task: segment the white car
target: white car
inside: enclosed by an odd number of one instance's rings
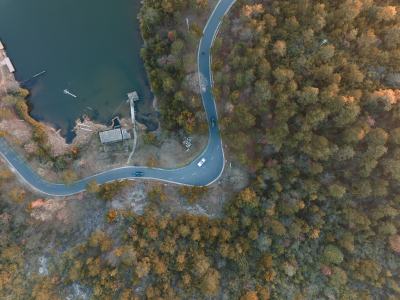
[[[198,167],[202,167],[206,161],[206,160],[207,159],[203,158],[197,163]]]

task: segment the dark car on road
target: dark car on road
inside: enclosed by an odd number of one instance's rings
[[[134,174],[134,176],[139,177],[143,177],[144,176],[144,172],[140,171],[136,171]]]
[[[211,121],[210,124],[211,122],[211,127],[214,128],[216,124],[216,121],[214,117],[212,119],[211,117]]]

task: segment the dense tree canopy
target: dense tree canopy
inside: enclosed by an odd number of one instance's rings
[[[185,216],[173,217],[159,215],[155,205],[142,217],[129,217],[127,235],[122,245],[114,244],[111,253],[121,248],[120,261],[129,254],[129,264],[135,271],[129,279],[138,284],[147,277],[146,298],[221,298],[223,294],[230,299],[323,299],[328,298],[349,299],[398,298],[400,294],[399,279],[398,237],[400,200],[397,196],[400,178],[399,137],[398,129],[400,56],[397,34],[400,21],[399,7],[389,1],[325,1],[298,0],[262,2],[239,1],[224,24],[221,36],[215,43],[213,61],[215,88],[224,140],[229,146],[229,156],[247,168],[252,175],[252,183],[240,192],[227,204],[224,218],[212,220],[203,217]],[[150,41],[145,52],[149,55],[155,39],[167,50],[144,57],[158,71],[150,75],[155,90],[168,97],[163,98],[167,105],[178,105],[177,109],[166,111],[169,120],[176,120],[178,127],[188,123],[190,109],[185,113],[185,92],[172,93],[178,89],[180,78],[170,72],[184,48],[176,33],[166,33],[162,39],[158,34],[158,25],[173,21],[172,11],[164,1],[152,3],[145,18],[152,18],[148,36],[144,33],[145,40]],[[204,191],[182,187],[179,194],[193,202]],[[127,266],[117,262],[118,274],[112,281],[127,284],[124,271]],[[113,294],[112,285],[100,282],[99,291],[106,295]],[[104,259],[100,259],[105,268],[115,268]],[[80,279],[88,282],[85,266]],[[155,199],[160,199],[161,192],[154,191]],[[93,257],[103,257],[100,250]],[[159,69],[161,60],[166,66]]]
[[[400,7],[395,0],[303,0],[261,1],[239,0],[225,20],[213,49],[214,91],[217,100],[224,143],[228,145],[227,158],[248,171],[252,182],[226,203],[224,214],[216,219],[204,216],[164,214],[159,204],[169,200],[162,185],[155,185],[148,195],[150,203],[143,215],[112,209],[107,215],[108,225],[93,231],[87,240],[66,251],[56,270],[58,280],[36,280],[29,297],[40,299],[54,299],[54,289],[77,283],[90,288],[93,298],[102,299],[400,299],[400,293],[400,130]],[[201,120],[197,96],[187,88],[186,81],[201,28],[195,21],[187,33],[183,16],[209,9],[207,0],[144,0],[140,18],[145,45],[143,55],[153,89],[159,98],[165,124],[171,129],[182,128],[190,132]],[[19,255],[20,247],[6,239],[0,251],[0,297],[26,295],[15,289],[11,282],[22,283],[26,276],[13,271],[24,267]],[[125,182],[100,187],[93,181],[89,186],[91,192],[109,201],[124,188]],[[208,189],[183,187],[175,194],[193,203],[208,193]],[[23,193],[17,189],[9,195],[18,201]],[[8,182],[10,174],[1,172],[0,183]]]

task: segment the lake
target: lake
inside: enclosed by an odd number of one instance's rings
[[[126,94],[134,90],[138,92],[141,99],[138,103],[138,119],[143,121],[152,111],[152,97],[140,53],[142,44],[137,17],[140,7],[140,0],[134,0],[0,0],[0,38],[6,46],[6,50],[16,69],[16,79],[21,82],[44,70],[46,74],[34,80],[25,82],[31,93],[29,100],[32,107],[32,116],[37,119],[49,122],[62,129],[62,133],[70,139],[72,135],[71,131],[75,120],[85,114],[101,122],[108,122],[117,112],[127,116],[129,106],[123,101],[127,99]],[[65,88],[78,96],[77,100],[63,93]],[[154,128],[154,122],[146,121]]]

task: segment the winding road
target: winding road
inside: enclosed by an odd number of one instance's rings
[[[19,175],[31,188],[41,193],[51,196],[68,196],[85,191],[87,184],[94,180],[100,184],[114,181],[127,179],[131,180],[136,179],[135,172],[141,171],[145,175],[139,178],[142,179],[157,180],[177,184],[196,186],[204,186],[209,185],[218,180],[222,173],[225,165],[225,160],[221,138],[217,120],[218,120],[217,110],[214,98],[212,94],[213,81],[211,69],[211,50],[223,18],[228,12],[236,0],[220,0],[215,7],[204,29],[198,50],[198,67],[201,96],[209,124],[209,137],[207,146],[201,154],[191,163],[181,168],[175,169],[165,169],[144,167],[130,166],[112,169],[82,179],[71,184],[60,184],[48,182],[42,178],[30,168],[29,164],[16,153],[9,145],[4,138],[0,138],[0,154],[5,160],[13,171]],[[202,157],[207,160],[201,168],[197,164]],[[216,120],[214,126],[211,125],[212,119]]]

